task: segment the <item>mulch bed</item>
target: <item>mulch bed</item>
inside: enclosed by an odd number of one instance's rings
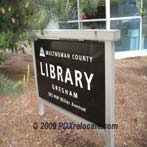
[[[39,124],[46,121],[51,122],[74,121],[48,107],[45,107],[45,116],[38,116],[38,108],[37,99],[35,91],[35,84],[32,61],[32,57],[29,55],[20,54],[20,55],[13,53],[8,53],[6,62],[0,66],[0,73],[7,75],[10,79],[15,80],[22,80],[23,76],[26,71],[27,64],[30,64],[31,68],[31,72],[30,81],[25,93],[19,96],[0,96],[0,147],[63,147],[103,147],[105,143],[102,135],[92,130],[66,130],[58,129],[54,130],[50,129],[33,129],[32,125],[35,121]],[[133,58],[120,60],[116,60],[115,64],[116,68],[115,109],[115,118],[118,128],[115,132],[115,147],[147,147],[147,57],[139,57],[137,58]]]

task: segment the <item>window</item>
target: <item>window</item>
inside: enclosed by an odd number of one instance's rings
[[[108,21],[110,21],[110,28],[113,29],[120,29],[121,31],[121,41],[117,41],[115,49],[117,51],[127,51],[132,50],[147,49],[147,18],[142,18],[141,17],[138,12],[136,0],[110,0],[110,18],[108,18]],[[59,20],[59,28],[62,29],[106,29],[106,15],[105,11],[106,7],[105,0],[63,0],[62,2],[62,6],[64,6],[65,15],[62,16]],[[143,23],[142,21],[143,26],[141,26],[141,20],[143,19]]]
[[[116,48],[115,46],[116,51],[124,51],[133,50],[137,50],[139,49],[140,27],[140,19],[129,19],[125,20],[117,20],[111,21],[111,29],[120,29],[121,31],[121,41],[118,41],[116,44]]]
[[[76,20],[78,19],[78,17],[77,4],[77,0],[61,0],[59,3],[60,8],[59,6],[58,10],[59,8],[58,12],[59,14],[58,13],[59,21]]]
[[[62,29],[78,29],[78,23],[77,22],[73,23],[68,23],[64,22],[66,23],[59,23],[59,28]]]
[[[111,4],[110,8],[111,12],[111,17],[123,17],[134,16],[138,16],[138,14],[136,6],[136,0],[111,0]]]
[[[83,29],[106,29],[106,25],[105,21],[97,21],[93,22],[83,22]]]
[[[105,0],[81,0],[80,2],[81,18],[82,19],[94,19],[105,18]]]

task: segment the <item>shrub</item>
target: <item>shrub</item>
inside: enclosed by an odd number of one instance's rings
[[[4,53],[0,52],[0,66],[5,60],[5,58]]]
[[[0,74],[0,95],[13,95],[22,94],[27,86],[28,86],[30,73],[30,68],[28,63],[27,68],[27,72],[25,76],[24,74],[24,79],[21,81],[13,81],[9,79],[4,75]]]

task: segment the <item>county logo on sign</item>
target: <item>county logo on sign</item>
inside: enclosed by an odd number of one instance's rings
[[[40,50],[40,57],[45,57],[45,53],[43,47],[41,47]]]

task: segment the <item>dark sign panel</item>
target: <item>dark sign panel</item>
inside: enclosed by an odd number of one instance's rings
[[[105,123],[105,50],[104,43],[100,42],[92,41],[86,41],[64,40],[54,40],[40,39],[35,42],[35,55],[36,61],[37,79],[39,91],[39,96],[44,99],[78,116],[98,125],[102,127]]]

